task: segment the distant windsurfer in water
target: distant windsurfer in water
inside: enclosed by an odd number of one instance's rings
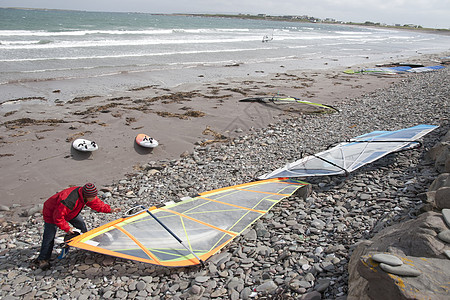
[[[120,208],[111,209],[110,205],[104,203],[97,197],[98,191],[94,184],[88,183],[81,187],[71,187],[57,193],[48,199],[44,204],[43,210],[44,226],[44,230],[42,243],[39,256],[35,262],[41,269],[45,270],[50,268],[50,260],[54,244],[55,235],[58,227],[67,233],[73,235],[74,231],[69,224],[78,229],[83,233],[88,231],[86,225],[80,213],[85,205],[98,212],[107,213],[121,212]]]
[[[265,35],[262,40],[263,44],[264,42],[268,42],[272,40],[273,40],[273,36],[272,38],[267,35]]]
[[[262,42],[265,43],[263,42],[268,42],[273,40],[273,33],[272,31],[272,36],[266,35],[263,36]]]

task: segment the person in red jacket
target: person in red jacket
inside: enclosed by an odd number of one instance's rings
[[[104,213],[121,212],[120,208],[111,209],[111,207],[100,200],[97,196],[97,189],[93,183],[88,183],[81,187],[71,187],[59,192],[48,199],[44,204],[43,210],[44,226],[43,240],[37,262],[40,268],[44,270],[50,267],[49,261],[52,253],[56,232],[58,227],[69,234],[74,234],[73,228],[70,225],[80,230],[82,233],[87,232],[87,227],[80,213],[85,205],[96,211]]]

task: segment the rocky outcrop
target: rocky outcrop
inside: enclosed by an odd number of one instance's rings
[[[435,163],[435,168],[441,173],[449,173],[450,171],[450,132],[444,136],[444,138],[431,149],[428,154],[428,158],[434,161]]]
[[[349,288],[348,299],[446,299],[450,293],[450,235],[450,176],[449,172],[450,152],[450,131],[442,141],[430,150],[427,157],[433,159],[436,170],[443,173],[438,176],[430,186],[429,190],[421,196],[425,204],[422,209],[423,213],[416,218],[383,229],[370,240],[363,241],[356,245],[349,263]],[[379,259],[380,254],[384,254],[384,261]],[[393,264],[393,260],[401,263]]]
[[[349,299],[421,299],[423,294],[432,299],[437,299],[441,296],[449,293],[450,287],[448,280],[450,269],[450,261],[444,252],[450,250],[449,244],[443,241],[437,236],[448,229],[441,213],[433,212],[427,212],[415,219],[386,228],[380,232],[371,240],[360,243],[353,252],[349,265]],[[378,264],[372,260],[372,256],[378,253],[388,253],[400,259],[407,265],[412,266],[421,273],[417,278],[398,275],[383,271]],[[444,265],[447,269],[442,269]],[[429,295],[437,296],[435,298]]]
[[[369,254],[361,257],[357,264],[357,271],[367,280],[368,284],[366,291],[366,299],[383,299],[387,300],[416,299],[446,299],[449,294],[449,289],[448,276],[450,268],[450,260],[446,259],[428,258],[408,256],[400,257],[403,262],[405,272],[398,274],[393,274],[394,268],[388,272],[383,267],[383,263],[377,262],[373,259],[373,254]],[[348,299],[353,299],[349,295]]]

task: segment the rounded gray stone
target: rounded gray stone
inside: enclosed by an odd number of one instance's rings
[[[227,292],[228,291],[224,288],[220,288],[215,290],[211,293],[211,297],[216,298],[226,294]]]
[[[442,210],[443,217],[445,222],[450,229],[450,209],[446,208]]]
[[[363,200],[367,200],[371,199],[371,195],[363,193],[361,194],[360,195],[360,199]]]
[[[14,296],[21,297],[19,296],[23,296],[28,293],[32,291],[32,287],[28,285],[24,287],[17,290],[14,294]]]
[[[196,295],[200,295],[201,293],[201,287],[197,285],[193,285],[190,290],[190,293]]]
[[[450,208],[450,187],[445,186],[447,187],[442,187],[437,190],[435,196],[435,203],[437,208]]]
[[[450,230],[445,230],[443,231],[438,234],[438,238],[443,241],[447,243],[450,243]]]
[[[329,279],[323,279],[325,280],[320,280],[314,288],[314,290],[319,292],[323,292],[329,287],[331,280]]]
[[[195,276],[195,281],[198,283],[203,283],[209,280],[211,278],[208,276],[197,276],[196,278]]]
[[[393,255],[381,253],[378,253],[374,255],[373,254],[372,259],[375,261],[380,263],[384,263],[393,266],[399,266],[403,264],[403,261],[397,257]]]
[[[401,276],[407,276],[416,277],[422,274],[421,273],[421,272],[411,266],[404,264],[400,266],[393,266],[383,263],[380,264],[381,269],[388,273],[389,273]]]
[[[261,292],[271,293],[272,292],[276,290],[277,286],[277,285],[274,281],[270,280],[260,285],[256,288],[256,291]]]
[[[144,281],[139,281],[136,285],[136,289],[139,291],[141,291],[145,289],[147,285]]]
[[[245,300],[249,299],[252,292],[252,291],[249,287],[245,287],[241,292],[240,295],[241,299]]]
[[[4,205],[0,205],[0,211],[8,211],[11,209],[9,207]]]
[[[105,299],[112,298],[114,295],[114,291],[108,290],[110,291],[106,291],[103,295],[104,300]]]
[[[123,299],[128,297],[128,293],[127,292],[122,290],[118,290],[116,293],[116,297],[118,298],[122,298]]]

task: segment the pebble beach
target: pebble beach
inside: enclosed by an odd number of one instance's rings
[[[423,204],[418,195],[425,192],[438,173],[424,155],[450,128],[449,120],[450,78],[447,68],[440,71],[389,78],[373,78],[384,82],[381,87],[354,97],[347,97],[336,103],[340,113],[324,113],[290,112],[269,121],[262,126],[251,126],[247,129],[233,128],[233,134],[211,142],[204,138],[178,156],[158,159],[154,156],[120,178],[99,186],[101,199],[114,207],[129,208],[136,205],[159,206],[199,192],[252,181],[258,176],[297,159],[302,155],[323,151],[329,145],[373,130],[395,130],[420,124],[430,124],[441,126],[425,137],[422,148],[390,155],[358,170],[346,177],[305,178],[312,186],[312,193],[305,199],[295,196],[285,199],[219,253],[208,259],[205,268],[164,268],[75,249],[71,249],[68,257],[62,260],[53,259],[51,270],[32,269],[31,262],[38,254],[43,228],[43,223],[39,203],[28,206],[3,205],[0,220],[0,266],[1,280],[0,299],[281,299],[346,299],[348,275],[347,267],[353,249],[358,242],[369,238],[386,226],[415,217]],[[117,215],[98,214],[85,208],[83,215],[90,229],[117,218]]]

